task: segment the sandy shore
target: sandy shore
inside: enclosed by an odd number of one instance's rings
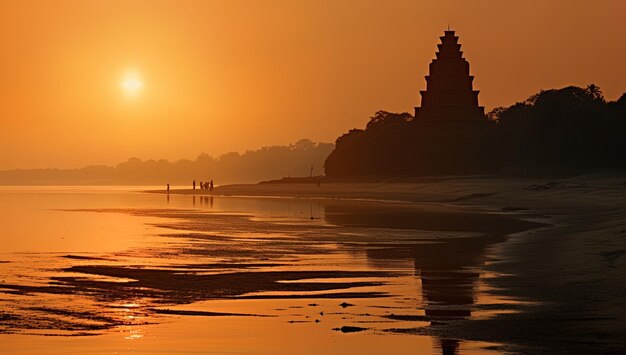
[[[492,261],[485,265],[484,270],[506,276],[494,277],[489,285],[503,294],[530,302],[520,307],[521,312],[501,315],[486,320],[468,319],[440,326],[397,330],[403,332],[435,334],[442,337],[506,343],[525,353],[621,353],[626,350],[626,340],[622,333],[626,326],[626,217],[626,176],[582,176],[568,179],[523,179],[487,177],[441,178],[426,179],[413,183],[359,183],[285,184],[232,185],[218,187],[212,192],[201,190],[174,190],[170,194],[210,194],[226,196],[256,196],[325,199],[356,199],[432,203],[503,213],[521,214],[528,220],[547,223],[551,226],[510,235],[507,242],[497,244],[492,251]]]

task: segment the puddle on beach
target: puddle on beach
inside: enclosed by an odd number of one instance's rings
[[[470,354],[497,353],[498,345],[427,336],[419,329],[470,318],[484,318],[515,311],[518,301],[497,295],[487,281],[496,276],[483,271],[489,247],[504,240],[504,234],[519,231],[529,226],[507,215],[471,212],[450,207],[362,202],[166,195],[130,192],[119,189],[54,188],[0,189],[0,214],[2,218],[2,241],[0,249],[0,352],[19,353],[102,352],[221,353],[401,353]]]

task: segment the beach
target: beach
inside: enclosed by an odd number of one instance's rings
[[[626,259],[623,255],[626,251],[626,176],[591,175],[564,179],[531,179],[488,177],[433,178],[411,183],[350,183],[237,185],[218,187],[211,193],[215,195],[240,196],[262,196],[275,198],[375,200],[401,204],[420,203],[451,206],[500,214],[519,216],[523,220],[542,224],[524,231],[506,231],[506,238],[487,247],[490,258],[481,265],[482,272],[493,274],[488,281],[492,293],[509,297],[521,302],[511,305],[511,311],[484,319],[463,318],[428,327],[395,329],[399,332],[434,335],[452,339],[466,339],[508,344],[508,350],[525,353],[622,353],[626,347],[626,342],[619,330],[626,327]],[[204,194],[204,191],[183,190],[171,192],[175,194]],[[459,253],[451,253],[451,257],[459,257]]]
[[[477,176],[469,177],[425,178],[415,182],[266,184],[217,186],[214,190],[172,189],[169,194],[157,188],[6,188],[0,189],[0,210],[5,238],[0,250],[0,351],[18,354],[86,353],[95,350],[121,353],[204,353],[313,354],[321,352],[468,354],[622,353],[625,345],[619,331],[625,325],[624,274],[626,178],[619,176],[585,176],[567,179],[521,179]]]
[[[168,195],[105,187],[0,188],[0,212],[5,238],[0,248],[0,351],[15,354],[89,353],[95,351],[123,353],[202,353],[313,354],[323,352],[397,353],[402,354],[459,351],[469,354],[500,354],[500,344],[402,332],[397,329],[416,329],[438,322],[482,314],[487,317],[506,311],[505,297],[490,294],[479,268],[488,246],[501,240],[507,233],[535,227],[536,223],[523,221],[512,215],[487,213],[454,206],[413,203],[405,204],[347,200],[176,195]],[[456,220],[456,229],[446,221]],[[457,257],[440,257],[453,252]]]

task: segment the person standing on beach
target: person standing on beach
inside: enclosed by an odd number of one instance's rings
[[[167,187],[167,192],[169,195],[170,189],[170,185],[168,182]]]
[[[196,182],[197,181],[193,180],[192,184],[193,186],[194,191],[196,188]]]
[[[210,188],[209,188],[211,192],[213,189],[214,185],[213,180],[210,180]]]

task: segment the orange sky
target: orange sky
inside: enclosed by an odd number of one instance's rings
[[[371,114],[380,109],[411,112],[419,102],[418,91],[425,88],[424,76],[436,49],[438,37],[449,23],[458,32],[478,90],[480,103],[488,109],[521,100],[540,89],[596,83],[612,101],[626,90],[626,20],[626,1],[487,1],[354,0],[174,1],[3,1],[0,7],[0,169],[43,167],[76,167],[89,164],[115,164],[130,157],[179,159],[196,157],[201,151],[215,155],[234,150],[241,151],[266,145],[291,143],[303,137],[329,142],[352,127],[363,127]],[[123,92],[120,84],[129,70],[137,74],[144,85],[134,97]]]

